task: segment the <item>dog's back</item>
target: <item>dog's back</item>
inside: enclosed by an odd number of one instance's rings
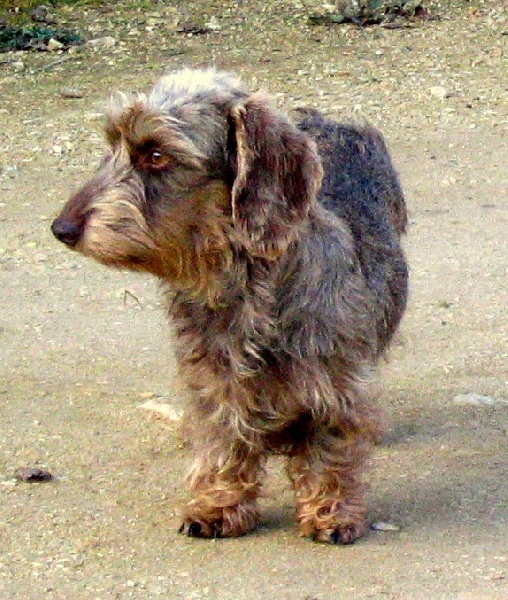
[[[319,199],[325,207],[347,221],[356,237],[362,236],[373,226],[376,230],[376,237],[384,234],[390,237],[393,233],[378,231],[382,221],[388,218],[396,233],[401,234],[407,230],[407,213],[403,193],[382,135],[370,125],[347,124],[339,123],[326,118],[316,110],[300,109],[296,111],[298,128],[310,134],[316,142],[323,165],[324,176]]]
[[[377,130],[368,125],[338,123],[325,117],[319,112],[308,109],[298,109],[293,115],[299,129],[309,134],[316,142],[323,167],[323,182],[317,198],[322,206],[346,223],[354,239],[355,251],[367,284],[383,307],[379,314],[384,314],[378,325],[379,352],[383,350],[397,327],[405,308],[407,293],[407,266],[400,243],[400,237],[407,229],[407,211],[402,190],[383,137]]]

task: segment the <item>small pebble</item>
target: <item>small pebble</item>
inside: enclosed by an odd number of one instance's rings
[[[149,400],[139,405],[138,404],[137,408],[149,410],[163,417],[168,420],[173,422],[177,422],[181,420],[182,416],[181,411],[177,410],[172,406],[166,403],[153,400]]]
[[[83,98],[85,94],[81,91],[77,89],[71,88],[65,88],[61,90],[60,94],[62,98],[74,99]]]
[[[96,38],[88,41],[87,44],[88,45],[95,48],[113,48],[116,44],[116,39],[111,36],[105,36],[100,38]]]
[[[435,97],[439,99],[443,100],[449,97],[449,94],[446,88],[442,86],[432,86],[430,89],[430,94]]]
[[[53,480],[54,476],[49,472],[41,469],[35,468],[21,468],[16,471],[15,479],[22,482],[33,483],[48,482]]]
[[[47,21],[49,14],[48,8],[44,5],[40,5],[35,8],[30,12],[30,16],[33,22],[46,23],[49,21]]]
[[[392,523],[380,521],[380,522],[371,523],[370,528],[375,531],[400,531],[401,527],[397,525]]]
[[[57,51],[62,49],[64,48],[64,44],[53,38],[52,38],[48,41],[47,46],[47,50],[51,52]]]
[[[206,34],[210,32],[209,26],[193,21],[186,21],[184,22],[179,22],[176,31],[179,33],[198,35]]]

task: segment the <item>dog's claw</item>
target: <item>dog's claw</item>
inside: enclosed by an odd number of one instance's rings
[[[331,544],[338,545],[353,545],[357,538],[351,530],[347,530],[344,532],[339,531],[341,530],[335,529],[330,535],[329,539]]]
[[[341,534],[337,531],[333,531],[330,535],[330,542],[335,545],[342,545],[343,543]]]
[[[200,523],[196,522],[186,523],[185,522],[178,528],[178,533],[186,535],[189,537],[203,537],[203,529]]]
[[[354,540],[350,541],[346,541],[345,539],[340,532],[336,530],[337,531],[333,531],[330,535],[330,543],[331,543],[335,545],[343,545],[350,544],[354,542]]]
[[[219,526],[215,525],[214,527],[210,528],[205,527],[198,522],[184,523],[178,528],[178,533],[186,535],[189,537],[198,538],[217,538],[221,537],[221,532]]]
[[[202,535],[202,527],[199,523],[195,522],[194,522],[190,524],[189,523],[187,534],[190,537],[201,537]]]

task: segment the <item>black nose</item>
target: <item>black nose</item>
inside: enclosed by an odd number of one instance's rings
[[[57,218],[52,224],[51,229],[52,233],[58,240],[71,247],[74,247],[78,242],[81,235],[81,228],[74,223],[65,219]]]

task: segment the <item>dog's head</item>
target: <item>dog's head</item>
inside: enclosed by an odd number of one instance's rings
[[[52,226],[53,234],[67,245],[106,264],[153,272],[177,286],[191,284],[208,270],[225,268],[237,251],[242,250],[253,257],[275,260],[297,236],[305,222],[321,181],[321,166],[314,143],[260,94],[249,94],[235,78],[214,70],[185,70],[162,78],[149,96],[117,96],[111,101],[107,115],[106,134],[110,149],[97,172],[68,202]]]

